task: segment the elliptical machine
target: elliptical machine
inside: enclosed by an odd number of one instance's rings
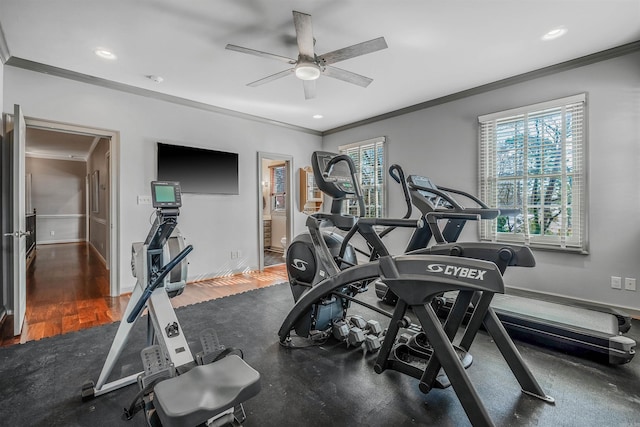
[[[185,247],[183,238],[176,227],[181,203],[181,190],[178,182],[153,181],[150,186],[156,217],[144,243],[133,243],[132,248],[132,272],[137,281],[97,382],[89,381],[82,387],[82,400],[88,400],[137,382],[141,391],[129,409],[124,410],[128,420],[139,410],[144,410],[148,426],[193,426],[200,425],[221,426],[229,424],[240,425],[245,419],[242,403],[260,392],[260,375],[240,357],[219,344],[215,331],[209,329],[202,332],[200,338],[204,350],[194,357],[169,299],[182,293],[186,284],[187,270],[186,256],[194,249],[191,245]],[[147,307],[147,346],[141,352],[143,371],[107,383],[135,325]]]
[[[296,236],[288,247],[286,256],[287,272],[295,303],[319,282],[357,265],[356,249],[348,242],[357,233],[364,237],[372,252],[380,256],[389,255],[387,250],[373,226],[417,227],[421,224],[416,220],[398,219],[365,218],[344,213],[344,203],[352,199],[358,204],[360,215],[364,213],[364,203],[356,175],[355,165],[349,156],[319,151],[313,153],[311,160],[316,184],[321,191],[333,199],[329,213],[318,212],[309,216],[306,223],[309,232]],[[380,346],[380,336],[382,329],[377,321],[366,321],[358,316],[347,316],[347,310],[353,301],[391,318],[390,313],[355,299],[356,295],[368,290],[369,281],[353,281],[317,301],[304,316],[300,317],[295,326],[296,335],[321,342],[332,335],[337,339],[346,341],[350,345],[359,345],[364,341],[367,351],[376,351]],[[346,232],[346,236],[327,230],[330,226]]]
[[[590,357],[609,364],[622,364],[630,362],[635,354],[636,341],[624,335],[631,328],[631,320],[628,314],[619,310],[582,303],[578,305],[562,304],[529,296],[525,297],[514,295],[497,295],[492,304],[498,317],[512,335],[548,347]],[[504,243],[482,242],[456,242],[467,220],[493,219],[500,215],[516,215],[520,213],[520,209],[495,209],[488,206],[476,197],[460,190],[438,186],[429,178],[417,175],[409,175],[404,183],[403,190],[408,190],[413,203],[430,226],[414,231],[406,251],[417,253],[460,256],[491,261],[497,264],[503,273],[507,266],[516,265],[532,267],[535,262],[527,247]],[[438,306],[438,313],[442,318],[447,316],[455,300],[455,295],[446,294],[435,299]],[[377,296],[385,302],[395,304],[397,297],[382,281],[376,281],[375,286]],[[437,225],[438,220],[448,220],[441,230]],[[432,238],[436,244],[427,247]]]
[[[379,277],[399,299],[375,361],[374,371],[379,373],[392,369],[418,379],[420,390],[426,394],[434,388],[453,387],[471,422],[479,426],[490,426],[494,425],[470,379],[465,370],[469,365],[468,351],[482,325],[490,334],[525,394],[549,403],[555,402],[541,388],[492,310],[490,303],[494,295],[505,292],[501,274],[506,265],[500,266],[493,262],[456,256],[425,254],[420,253],[390,256],[373,226],[378,225],[392,227],[421,227],[423,222],[406,219],[382,219],[358,218],[343,239],[335,260],[320,230],[320,223],[332,224],[331,220],[342,221],[343,214],[333,204],[330,214],[315,214],[307,220],[310,238],[300,238],[297,249],[289,248],[287,260],[292,290],[296,302],[285,318],[278,332],[280,345],[291,348],[291,334],[294,330],[297,335],[312,336],[327,332],[318,328],[326,327],[329,332],[345,318],[349,302],[356,302],[375,311],[389,315],[377,307],[362,303],[344,291],[356,292],[352,284],[359,284],[357,290]],[[356,183],[353,164],[348,157],[320,151],[312,157],[315,175],[319,188],[328,195],[344,193],[343,201]],[[372,261],[339,269],[350,238],[357,233],[361,234],[370,246]],[[437,318],[431,303],[434,297],[448,291],[458,291],[459,296],[444,324]],[[475,308],[460,343],[454,346],[454,340],[465,315],[466,309],[473,300]],[[518,252],[514,252],[515,258],[511,258],[508,265],[521,265],[529,263],[527,259],[517,261]],[[337,163],[350,168],[332,179]],[[409,307],[417,317],[419,325],[414,325],[406,314]],[[338,187],[334,194],[327,183]],[[419,348],[425,343],[424,351],[415,349],[416,343]],[[428,342],[421,341],[420,337],[428,337]]]

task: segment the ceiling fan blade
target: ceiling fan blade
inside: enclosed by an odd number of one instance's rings
[[[327,76],[360,86],[366,88],[373,80],[373,79],[345,70],[331,66],[326,66],[322,73]]]
[[[378,51],[388,47],[383,36],[378,38],[374,39],[347,47],[323,54],[318,59],[326,65],[329,65],[337,62]]]
[[[296,60],[291,58],[286,57],[265,52],[252,49],[231,44],[227,44],[225,49],[253,55],[270,59],[273,59],[288,63],[292,65],[296,63]]]
[[[300,56],[306,57],[315,60],[313,33],[311,15],[295,11],[293,11],[293,15],[295,28],[298,47]]]
[[[304,91],[306,100],[315,98],[316,96],[316,80],[304,80],[303,83]]]
[[[294,69],[292,68],[293,69],[288,69],[277,73],[247,84],[247,86],[255,87],[287,76],[292,73],[293,73]]]

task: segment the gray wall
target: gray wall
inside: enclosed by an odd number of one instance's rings
[[[610,276],[633,277],[640,279],[640,173],[640,52],[543,77],[396,117],[325,136],[323,142],[323,149],[334,150],[340,145],[383,135],[388,137],[389,164],[398,162],[407,172],[430,176],[436,183],[478,193],[478,169],[477,116],[580,93],[587,92],[588,117],[589,231],[590,255],[582,255],[535,251],[538,266],[533,269],[511,269],[504,278],[510,286],[638,310],[640,306],[640,292],[610,289]],[[389,200],[390,216],[401,216],[404,212],[401,190],[390,181]],[[400,233],[390,243],[395,252],[401,252],[408,236]],[[477,240],[477,228],[469,227],[460,239]]]
[[[150,195],[149,182],[156,178],[155,145],[159,141],[239,152],[240,195],[201,195],[185,194],[179,220],[179,228],[195,249],[189,256],[189,280],[193,280],[256,268],[258,264],[258,200],[257,151],[292,155],[295,170],[308,164],[312,151],[321,148],[321,137],[294,130],[236,117],[200,110],[12,67],[5,67],[3,111],[11,111],[14,103],[21,104],[26,116],[92,127],[120,131],[119,197],[118,202],[120,216],[119,242],[120,287],[122,291],[130,290],[135,283],[129,268],[131,243],[145,240],[149,227],[149,219],[153,211],[150,205],[137,205],[137,195]],[[293,220],[295,234],[304,230],[305,216],[296,211]],[[230,251],[241,251],[242,257],[232,259]]]
[[[7,290],[4,285],[0,290],[0,320],[3,318],[6,311],[7,301]],[[4,143],[3,139],[4,131],[3,117],[0,114],[0,145],[0,166],[4,168],[5,164],[3,163],[4,151],[3,147]],[[3,248],[2,256],[0,259],[0,277],[3,283],[9,283],[5,276],[5,268],[4,264],[7,258],[3,244],[0,244]],[[4,63],[0,58],[0,103],[2,103],[4,91]],[[3,218],[2,222],[4,225],[4,219],[8,215],[6,203],[2,196],[5,191],[0,191],[0,207],[1,217]],[[0,171],[0,189],[1,189],[4,184],[5,174]],[[4,227],[0,227],[0,231],[4,232]]]
[[[25,162],[26,172],[32,175],[32,206],[36,211],[37,229],[36,244],[76,242],[85,240],[86,236],[85,194],[86,170],[86,162],[66,160],[27,157]]]
[[[107,259],[107,252],[108,245],[107,241],[108,237],[108,228],[107,224],[108,216],[108,196],[107,192],[108,188],[107,182],[108,176],[106,156],[109,149],[109,143],[108,139],[102,138],[98,143],[92,152],[87,163],[88,174],[90,178],[95,171],[98,171],[99,183],[98,212],[93,212],[91,204],[89,207],[89,232],[88,241],[98,252],[102,256],[103,260]],[[92,191],[90,186],[90,192]]]

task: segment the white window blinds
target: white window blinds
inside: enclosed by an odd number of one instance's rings
[[[339,147],[340,153],[349,155],[353,159],[360,181],[360,185],[363,196],[365,208],[364,216],[369,218],[385,216],[385,136]],[[348,214],[358,215],[358,207],[356,201],[350,200],[348,206]]]
[[[482,240],[519,242],[532,246],[586,252],[587,248],[586,233],[585,120],[585,94],[479,117],[480,168],[480,196],[488,205],[502,209],[504,214],[492,221],[483,221],[480,230]]]

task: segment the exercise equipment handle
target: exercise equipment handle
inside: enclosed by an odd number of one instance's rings
[[[403,191],[406,205],[407,205],[407,210],[403,218],[406,219],[410,217],[412,213],[412,204],[407,183],[405,177],[404,172],[401,166],[397,164],[393,164],[389,169],[389,175],[398,183],[402,186]],[[393,226],[386,229],[379,234],[380,238],[382,238],[388,234],[396,228]]]
[[[339,162],[343,161],[347,163],[351,176],[355,192],[357,203],[358,201],[359,215],[360,217],[364,217],[365,213],[365,206],[360,187],[359,182],[356,175],[356,168],[354,163],[352,159],[349,155],[345,154],[340,154],[342,155],[337,155],[329,160],[323,172],[323,177],[328,178],[332,171],[334,165]],[[332,213],[337,213],[339,212],[334,212],[332,207]]]
[[[193,245],[188,245],[174,258],[161,268],[156,278],[148,285],[132,311],[126,319],[128,323],[133,323],[136,319],[144,307],[147,301],[153,292],[162,282],[164,278],[168,275],[170,271],[178,265],[193,249]]]
[[[423,224],[423,220],[409,219],[377,218],[361,218],[357,224],[364,225],[382,226],[395,227],[422,228]]]
[[[330,159],[328,163],[327,163],[325,167],[324,174],[327,176],[331,174],[332,169],[335,164],[341,161],[345,161],[348,163],[352,163],[352,159],[348,155],[344,154],[340,154],[342,155],[337,155]]]
[[[389,175],[398,183],[402,186],[404,196],[407,207],[407,211],[403,218],[405,219],[410,217],[412,212],[412,204],[411,200],[408,186],[406,181],[404,172],[401,166],[397,164],[393,164],[389,169]]]
[[[438,225],[438,220],[445,219],[480,220],[480,215],[476,213],[435,212],[429,212],[425,217],[428,224],[437,243],[440,244],[448,243],[445,239]]]

